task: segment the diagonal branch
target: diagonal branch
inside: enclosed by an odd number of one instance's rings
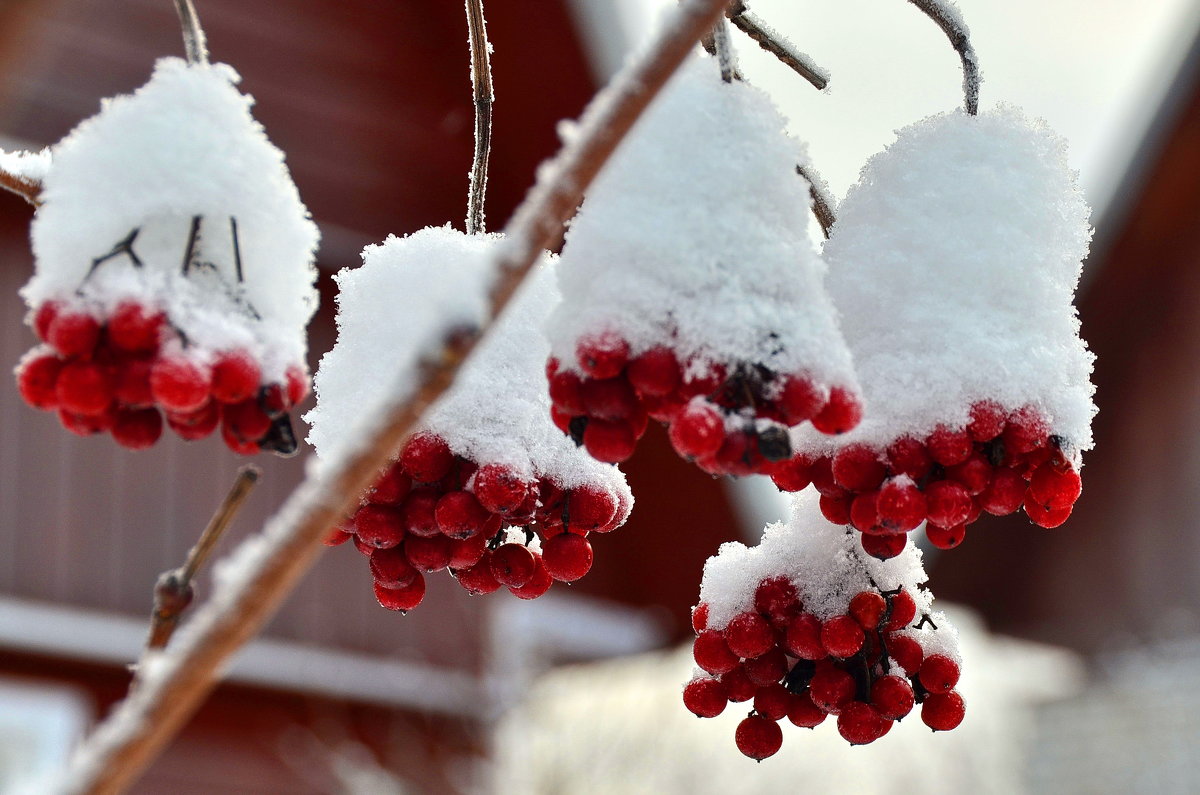
[[[469,187],[466,232],[471,235],[486,232],[484,210],[488,164],[491,143],[492,123],[492,107],[494,99],[490,61],[491,46],[487,38],[483,4],[483,0],[466,0],[471,60],[471,76],[475,114],[475,146]]]
[[[820,91],[828,85],[830,78],[829,72],[819,66],[806,54],[796,49],[794,45],[768,26],[759,18],[748,10],[746,4],[740,0],[735,0],[730,4],[727,14],[730,20],[736,27],[758,43],[761,48],[772,54],[807,80]]]
[[[311,470],[259,535],[248,540],[233,554],[227,579],[175,638],[174,648],[146,662],[139,687],[130,694],[79,748],[58,791],[74,793],[119,793],[134,781],[190,717],[213,687],[230,657],[262,627],[317,558],[328,530],[349,513],[429,405],[451,384],[456,371],[479,337],[475,335],[450,341],[438,359],[425,365],[414,398],[389,407],[377,423],[366,423],[352,454]],[[501,311],[539,255],[575,212],[588,185],[652,99],[698,41],[718,20],[727,0],[686,0],[674,10],[652,45],[629,64],[586,109],[577,134],[539,173],[540,177],[506,228],[507,241],[497,260],[503,271],[492,297],[493,318]]]
[[[981,78],[976,54],[970,39],[970,33],[957,8],[947,0],[908,0],[933,20],[945,34],[960,57],[963,71],[963,92],[966,113],[977,116]]]
[[[189,65],[208,65],[208,55],[205,35],[191,0],[174,0],[181,27],[185,48],[186,58]]]
[[[808,182],[812,201],[812,211],[818,222],[826,239],[830,237],[831,230],[836,220],[835,210],[836,204],[826,182],[815,170],[810,164],[801,164],[796,166],[796,172]]]
[[[40,206],[41,182],[36,180],[0,169],[0,187],[8,190],[24,198],[27,202],[35,207]]]

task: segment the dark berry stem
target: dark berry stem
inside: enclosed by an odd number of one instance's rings
[[[947,8],[941,0],[908,0],[934,21],[947,37],[961,59],[963,73],[963,89],[965,110],[970,115],[977,115],[981,78],[977,57],[966,26],[958,15]]]
[[[487,39],[484,13],[482,0],[466,0],[466,10],[468,23],[471,61],[471,76],[475,114],[475,147],[470,179],[466,228],[467,234],[479,234],[485,232],[485,215],[484,210],[488,161],[490,152],[492,120],[492,107],[494,99],[490,61],[490,44]]]

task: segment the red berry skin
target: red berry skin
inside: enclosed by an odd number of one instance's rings
[[[802,607],[796,588],[789,580],[783,577],[775,577],[760,582],[755,591],[755,608],[770,621],[772,625],[785,630],[796,617],[801,613]]]
[[[156,402],[166,411],[180,413],[195,411],[203,406],[209,400],[212,373],[209,367],[182,357],[160,357],[152,366],[150,377],[151,392]]]
[[[784,423],[790,427],[811,419],[820,413],[826,402],[824,391],[818,387],[809,379],[803,376],[793,375],[786,378],[775,401]]]
[[[616,514],[618,506],[614,495],[599,486],[584,485],[571,489],[567,497],[566,520],[570,530],[587,533],[603,527],[611,522]]]
[[[503,544],[492,552],[490,560],[493,575],[500,584],[511,588],[518,588],[526,584],[534,575],[538,567],[533,554],[523,545],[510,542]]]
[[[533,488],[533,484],[527,482],[506,466],[498,464],[486,464],[476,471],[472,489],[481,506],[491,513],[507,514],[519,508],[528,497]]]
[[[824,659],[828,654],[821,641],[821,622],[814,616],[810,614],[802,614],[792,621],[788,628],[785,636],[784,645],[789,654],[801,659],[813,661]]]
[[[45,342],[49,342],[49,330],[57,316],[63,309],[63,302],[51,300],[41,304],[33,314],[32,326],[38,338]]]
[[[980,453],[974,453],[960,463],[947,468],[946,473],[948,478],[959,483],[973,496],[983,493],[989,485],[993,476],[993,467]]]
[[[866,553],[879,560],[887,560],[898,556],[904,549],[907,544],[907,534],[898,534],[876,535],[864,534],[860,536],[860,542],[863,549]]]
[[[224,403],[238,403],[256,396],[261,383],[261,371],[257,361],[246,351],[236,350],[222,353],[217,359],[212,368],[212,396],[218,401]]]
[[[793,696],[781,683],[777,682],[757,689],[753,705],[755,711],[771,720],[776,721],[781,720],[787,716]]]
[[[556,373],[549,381],[549,394],[553,406],[565,414],[572,416],[579,416],[585,414],[582,392],[582,380],[578,374],[569,370]]]
[[[454,455],[443,438],[431,432],[420,432],[411,437],[404,446],[400,458],[402,469],[417,483],[433,483],[440,480],[448,474],[454,462]]]
[[[476,565],[484,555],[490,535],[495,535],[485,531],[469,538],[463,539],[452,539],[451,544],[451,556],[449,567],[456,570],[468,569]]]
[[[715,675],[726,674],[739,666],[739,658],[729,650],[722,633],[712,630],[704,630],[698,634],[693,646],[693,656],[698,666],[709,673]]]
[[[256,400],[246,400],[236,404],[222,404],[221,409],[222,421],[233,436],[241,440],[250,441],[257,441],[267,434],[271,425],[271,419],[262,411]]]
[[[353,534],[340,528],[334,528],[326,537],[323,542],[325,546],[330,547],[339,546],[353,538]]]
[[[162,434],[163,426],[162,416],[156,408],[118,411],[111,432],[114,439],[120,446],[133,450],[141,450],[148,449],[156,443]]]
[[[404,613],[418,606],[421,602],[425,594],[426,586],[424,578],[419,573],[414,580],[404,587],[392,589],[384,587],[376,583],[374,589],[377,600],[382,607]]]
[[[367,505],[360,508],[355,515],[355,531],[359,540],[373,548],[385,549],[397,546],[405,537],[401,515],[399,511],[394,508],[386,506]]]
[[[585,374],[596,379],[612,378],[620,375],[628,361],[629,349],[627,342],[615,333],[607,331],[588,335],[579,340],[576,350],[577,361]]]
[[[699,678],[691,680],[685,687],[683,693],[683,701],[686,708],[691,712],[701,718],[710,718],[715,717],[723,712],[728,702],[727,693],[724,685],[718,679],[704,678]]]
[[[948,731],[957,727],[965,717],[965,703],[960,695],[955,691],[942,694],[932,694],[926,697],[922,705],[921,717],[923,722],[934,731]]]
[[[565,532],[551,538],[544,543],[542,556],[545,567],[553,579],[564,582],[573,582],[579,580],[590,570],[593,560],[593,552],[590,542],[580,534]]]
[[[583,443],[589,455],[603,463],[620,463],[631,457],[636,449],[636,437],[631,426],[627,422],[590,419],[583,433]]]
[[[768,473],[776,487],[785,492],[800,492],[810,484],[810,461],[801,455],[771,464]]]
[[[851,745],[863,745],[871,743],[883,736],[890,729],[891,721],[886,719],[871,705],[860,701],[855,701],[845,706],[839,715],[837,723],[839,732]]]
[[[725,640],[731,651],[740,657],[748,659],[760,657],[775,645],[774,633],[769,623],[756,612],[744,612],[734,617],[725,628]]]
[[[401,505],[411,489],[411,479],[403,472],[398,464],[393,463],[390,467],[381,474],[366,495],[366,499],[373,504],[384,505]]]
[[[166,316],[161,312],[149,312],[140,303],[133,301],[121,302],[108,320],[106,328],[107,340],[112,348],[129,353],[153,353],[158,350],[163,330],[166,325]]]
[[[100,324],[89,314],[73,311],[60,311],[48,328],[47,340],[63,357],[90,357],[100,338]]]
[[[925,496],[911,481],[901,478],[893,478],[884,484],[877,495],[876,508],[880,524],[886,529],[897,532],[906,532],[916,528],[926,518],[927,504]]]
[[[970,411],[970,419],[966,430],[974,442],[988,442],[999,436],[1003,431],[1006,423],[1007,413],[1001,405],[993,401],[982,401],[973,405]]]
[[[963,486],[953,481],[941,480],[926,485],[925,493],[929,523],[943,527],[952,527],[965,523],[972,510],[971,496]]]
[[[871,687],[870,696],[870,702],[886,720],[899,720],[910,713],[915,703],[915,694],[910,684],[903,678],[893,675],[886,675],[875,680]]]
[[[495,592],[502,586],[496,579],[491,570],[491,554],[486,552],[475,565],[468,569],[456,572],[456,576],[460,585],[472,595],[482,595]]]
[[[55,394],[58,406],[71,413],[86,415],[99,415],[104,413],[113,402],[115,395],[112,380],[104,368],[90,361],[74,360],[66,363],[59,372],[55,384]]]
[[[150,385],[150,377],[153,361],[147,358],[130,358],[122,360],[117,364],[114,379],[114,388],[116,400],[124,407],[133,408],[142,408],[154,406],[154,399]]]
[[[829,663],[818,664],[809,685],[809,694],[813,704],[829,714],[836,714],[853,700],[856,685],[853,676],[847,672]]]
[[[850,522],[857,529],[864,533],[877,533],[885,529],[879,526],[879,516],[877,507],[878,499],[878,492],[868,492],[855,497],[850,504]]]
[[[584,412],[588,417],[609,420],[626,420],[635,416],[639,409],[638,398],[628,381],[623,378],[604,379],[584,381],[580,389],[584,407]]]
[[[886,602],[883,596],[873,591],[864,591],[855,595],[851,600],[849,607],[849,614],[864,631],[874,631],[878,626],[887,608]]]
[[[1069,508],[1076,502],[1081,493],[1082,487],[1080,475],[1071,468],[1061,472],[1048,463],[1037,468],[1029,483],[1027,499],[1031,498],[1048,511]]]
[[[174,412],[166,412],[167,425],[181,438],[188,441],[192,441],[205,438],[212,433],[219,423],[220,417],[218,404],[210,401],[195,411],[178,413]]]
[[[531,600],[539,597],[548,591],[554,582],[553,577],[546,568],[541,557],[535,555],[535,571],[528,581],[524,585],[517,587],[509,587],[509,592],[518,598],[526,600]]]
[[[438,493],[431,488],[422,487],[413,490],[408,494],[400,508],[403,528],[406,533],[412,535],[420,537],[431,537],[439,534],[441,530],[436,518],[436,509],[439,498]]]
[[[707,628],[708,614],[708,605],[705,603],[699,603],[692,609],[691,616],[691,623],[694,631],[698,634]]]
[[[888,655],[910,676],[917,674],[923,660],[924,652],[918,641],[908,635],[902,634],[894,634],[887,639]]]
[[[820,634],[822,645],[831,656],[843,659],[851,657],[862,648],[865,638],[864,631],[850,615],[838,615],[822,623]]]
[[[926,535],[930,543],[936,548],[946,550],[957,548],[965,539],[966,525],[960,525],[950,528],[945,528],[930,524],[926,526]]]
[[[893,474],[900,475],[906,475],[915,482],[919,482],[928,475],[933,466],[933,460],[924,444],[920,441],[911,437],[904,437],[892,443],[887,450],[888,465]]]
[[[562,411],[556,406],[552,406],[550,412],[552,423],[565,435],[570,435],[570,424],[574,415]]]
[[[802,728],[814,728],[822,723],[826,718],[828,713],[816,706],[807,692],[795,697],[790,704],[787,717],[792,724]]]
[[[1048,433],[1048,428],[1036,410],[1031,407],[1026,406],[1014,412],[1010,417],[1002,435],[1005,452],[1007,456],[1018,456],[1027,454],[1040,447],[1044,444]]]
[[[373,552],[370,558],[370,569],[376,583],[385,588],[402,588],[409,585],[419,576],[419,572],[409,561],[403,547],[394,547],[387,549],[379,549]]]
[[[932,654],[925,658],[920,667],[918,676],[923,687],[930,693],[948,693],[958,682],[960,674],[960,668],[954,660],[942,654]]]
[[[851,500],[847,497],[833,497],[822,494],[819,499],[819,507],[822,514],[828,521],[836,525],[846,525],[851,523]]]
[[[289,407],[298,405],[308,396],[311,390],[311,378],[306,367],[296,366],[290,366],[285,373],[286,393]]]
[[[765,653],[755,658],[746,661],[743,666],[748,679],[757,686],[762,687],[778,682],[786,675],[788,668],[787,659],[783,651],[774,647]]]
[[[928,451],[933,460],[942,466],[949,467],[965,461],[973,451],[973,442],[965,429],[959,430],[953,430],[943,426],[938,426],[928,437],[926,443]]]
[[[1020,508],[1024,499],[1026,485],[1022,476],[1012,469],[1004,467],[994,469],[991,481],[979,498],[979,503],[983,509],[994,515],[1008,515]]]
[[[812,420],[812,424],[819,432],[829,435],[842,434],[856,427],[862,419],[863,413],[863,408],[857,397],[851,392],[841,387],[835,387],[831,390],[829,400],[819,413]]]
[[[907,591],[903,591],[891,597],[891,611],[883,630],[889,632],[896,631],[908,625],[916,618],[916,605],[912,596]]]
[[[628,366],[627,376],[632,386],[640,395],[660,397],[668,396],[678,389],[682,380],[680,366],[673,352],[666,347],[656,347],[637,356]]]
[[[721,447],[725,437],[724,421],[720,413],[711,404],[701,400],[693,400],[678,413],[669,428],[668,435],[673,447],[680,456],[690,459],[716,454]]]
[[[59,408],[59,419],[64,428],[73,433],[80,436],[88,436],[105,432],[111,429],[115,421],[116,413],[114,408],[110,406],[104,413],[90,415],[78,414]]]
[[[1058,527],[1068,519],[1072,511],[1073,505],[1060,509],[1048,510],[1027,497],[1024,504],[1026,514],[1033,523],[1048,529]]]
[[[57,381],[64,362],[51,352],[22,360],[16,371],[18,388],[22,399],[32,407],[44,410],[52,410],[59,406],[56,390]]]
[[[464,491],[452,491],[442,496],[435,505],[435,520],[441,533],[451,538],[458,539],[468,538],[481,532],[490,515],[471,492]]]
[[[864,444],[853,444],[842,449],[832,458],[831,469],[834,480],[841,487],[854,492],[866,492],[878,488],[886,475],[886,468],[874,450]]]
[[[759,688],[747,676],[743,667],[739,665],[732,670],[720,675],[719,679],[725,687],[728,700],[732,703],[740,703],[748,701],[755,697]]]
[[[448,568],[452,557],[452,541],[445,536],[438,535],[429,537],[410,536],[405,539],[402,546],[404,552],[409,562],[419,571],[430,573]]]
[[[240,455],[254,455],[260,452],[260,448],[256,440],[247,439],[235,433],[230,426],[226,424],[221,426],[221,436],[222,440],[230,450]]]
[[[735,732],[735,742],[739,750],[746,756],[759,761],[775,754],[782,747],[782,729],[773,721],[761,716],[753,715],[742,720]]]

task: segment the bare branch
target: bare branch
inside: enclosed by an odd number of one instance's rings
[[[36,207],[41,205],[40,197],[41,187],[41,182],[0,169],[0,187],[8,190],[23,197],[28,203]]]
[[[468,235],[485,232],[485,219],[484,208],[492,123],[492,107],[494,100],[490,62],[490,44],[487,38],[482,0],[466,0],[471,60],[471,75],[475,113],[475,148],[470,180],[466,229]]]
[[[812,209],[826,239],[830,238],[830,231],[836,220],[834,208],[836,204],[826,182],[813,168],[810,164],[796,165],[796,172],[808,182],[813,205]]]
[[[742,77],[739,71],[736,56],[733,50],[727,23],[724,19],[720,19],[710,33],[713,51],[717,57],[723,82],[729,83],[736,79],[741,81]]]
[[[208,55],[206,43],[206,38],[191,0],[174,0],[182,31],[187,62],[191,65],[204,65],[208,63]]]
[[[828,71],[819,66],[806,54],[796,49],[793,44],[781,36],[748,10],[745,3],[740,0],[735,0],[730,4],[727,14],[731,22],[739,29],[759,44],[761,48],[776,56],[780,61],[794,70],[819,90],[823,90],[828,85],[830,78]]]
[[[163,573],[156,581],[150,631],[146,645],[147,651],[165,648],[182,615],[193,599],[191,581],[202,566],[246,499],[261,475],[261,470],[252,464],[241,468],[233,485],[202,533],[196,545],[191,548],[183,566]]]
[[[437,361],[426,364],[414,399],[388,407],[380,423],[367,423],[351,456],[313,469],[256,538],[249,539],[235,552],[228,581],[177,635],[173,646],[144,670],[141,683],[78,749],[61,791],[76,793],[118,793],[127,788],[182,726],[212,688],[230,656],[255,635],[317,558],[328,531],[357,506],[359,496],[373,481],[429,405],[451,384],[458,367],[479,338],[476,334],[450,341]],[[504,307],[533,263],[577,208],[587,187],[639,116],[702,35],[716,23],[727,0],[686,0],[675,10],[652,45],[626,67],[586,109],[577,134],[550,163],[538,171],[542,175],[505,229],[508,241],[497,262],[504,269],[492,297],[493,319]]]
[[[962,63],[964,104],[967,114],[977,115],[981,80],[976,53],[970,40],[969,30],[959,14],[957,8],[943,0],[908,0],[933,20],[945,34],[960,57]]]

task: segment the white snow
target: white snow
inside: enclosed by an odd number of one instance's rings
[[[1072,300],[1091,235],[1086,204],[1066,161],[1065,142],[1040,122],[1030,121],[1014,108],[1006,107],[974,117],[958,112],[936,115],[899,131],[893,145],[870,159],[838,210],[838,220],[823,251],[830,267],[829,286],[867,398],[863,424],[834,441],[800,429],[796,435],[800,449],[825,450],[859,441],[881,446],[903,435],[923,436],[940,424],[963,428],[972,402],[990,398],[1011,410],[1031,404],[1049,420],[1051,431],[1066,438],[1075,452],[1092,447],[1090,423],[1095,411],[1090,380],[1093,357],[1079,337],[1079,324]]]
[[[6,152],[0,149],[0,170],[22,179],[35,183],[43,181],[50,167],[52,158],[49,149],[44,149],[37,152],[25,151]]]
[[[226,65],[188,65],[177,57],[158,60],[150,81],[131,95],[106,100],[99,114],[83,122],[54,148],[43,174],[42,202],[31,227],[37,273],[21,293],[32,307],[53,298],[86,305],[103,316],[128,297],[167,308],[172,323],[192,342],[191,353],[246,347],[260,359],[265,378],[280,378],[287,366],[303,362],[306,346],[304,329],[317,304],[313,260],[318,234],[284,165],[284,154],[270,143],[249,110],[253,100],[237,91],[238,74]],[[145,266],[136,269],[123,253],[98,266],[89,278],[92,261],[108,253],[137,229],[132,249]],[[185,278],[183,265],[193,219],[201,218],[193,265]],[[243,281],[238,281],[236,261],[240,255]]]
[[[779,373],[809,372],[819,383],[854,385],[852,365],[822,283],[825,267],[806,234],[810,201],[807,184],[794,170],[805,158],[803,147],[783,134],[784,120],[766,96],[744,82],[722,83],[716,61],[698,54],[685,63],[652,104],[594,182],[568,233],[558,274],[563,302],[547,324],[556,358],[573,368],[576,342],[585,335],[614,329],[628,340],[633,355],[661,344],[699,362],[757,362]]]

